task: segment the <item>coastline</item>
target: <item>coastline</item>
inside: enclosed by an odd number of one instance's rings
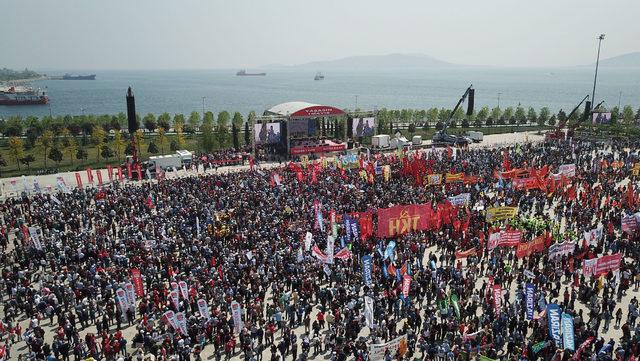
[[[52,78],[51,76],[43,75],[43,76],[32,78],[21,79],[11,80],[0,80],[0,86],[20,85],[31,82],[36,81],[47,80],[51,80]]]

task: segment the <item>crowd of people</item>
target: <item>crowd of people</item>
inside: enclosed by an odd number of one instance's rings
[[[640,355],[640,325],[637,321],[640,269],[637,224],[631,220],[640,207],[634,170],[639,143],[564,142],[523,144],[516,147],[393,153],[358,157],[355,162],[329,159],[225,173],[220,172],[141,183],[136,182],[50,194],[42,193],[6,199],[0,205],[1,287],[0,359],[45,360],[199,360],[203,359],[288,360],[327,358],[334,360],[467,360],[475,358],[513,360],[631,360]],[[391,237],[379,237],[380,210],[408,204],[428,205],[433,211],[425,229],[406,228]],[[558,340],[552,328],[556,307],[572,321],[572,345]],[[598,257],[621,255],[619,264],[593,276],[591,266]],[[494,235],[519,230],[519,245],[497,245]],[[503,219],[487,217],[490,207],[516,207],[517,212]],[[558,257],[550,257],[550,247],[570,243],[576,246]],[[464,177],[433,183],[429,174],[460,174]],[[538,183],[523,187],[513,170],[526,173]],[[545,247],[526,248],[522,255],[520,244],[542,241]],[[566,164],[575,164],[575,174],[557,173]],[[452,204],[451,197],[469,194],[466,202]]]

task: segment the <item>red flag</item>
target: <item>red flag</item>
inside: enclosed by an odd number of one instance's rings
[[[142,282],[140,270],[136,268],[132,268],[131,270],[132,280],[133,278],[133,283],[136,295],[140,297],[144,297],[144,288]]]
[[[79,188],[83,188],[83,185],[82,180],[80,174],[81,173],[76,172],[75,175],[78,189]]]
[[[119,180],[122,181],[123,181],[123,174],[122,170],[120,166],[118,166],[117,171]]]
[[[98,180],[98,185],[101,186],[102,186],[103,182],[101,171],[99,169],[97,170],[96,171],[96,172]]]
[[[250,170],[253,171],[254,163],[254,158],[251,156],[249,159]]]
[[[132,180],[132,165],[131,163],[127,163],[127,175],[129,180]]]
[[[626,203],[628,208],[632,208],[634,205],[634,191],[633,186],[631,182],[630,181],[627,187],[626,198]]]
[[[510,171],[511,167],[511,164],[509,160],[509,153],[507,148],[503,153],[503,165],[504,171]]]
[[[107,165],[108,177],[110,182],[113,182],[113,167],[111,165]]]
[[[137,163],[136,166],[136,171],[138,175],[138,181],[141,181],[142,179],[142,174],[141,167],[139,163]]]
[[[89,183],[93,183],[93,178],[92,169],[89,167],[87,168],[86,169],[88,181]]]

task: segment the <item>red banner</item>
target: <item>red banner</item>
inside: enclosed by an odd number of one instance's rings
[[[113,182],[113,167],[111,165],[107,165],[107,169],[109,181],[112,182]]]
[[[412,277],[408,275],[404,275],[403,278],[402,289],[402,293],[405,298],[406,298],[409,296],[410,288],[412,280]]]
[[[588,260],[583,260],[583,273],[585,277],[588,277],[594,275],[597,277],[607,274],[609,271],[616,272],[620,267],[622,257],[621,253],[617,253],[613,255],[608,255],[602,256],[596,259]]]
[[[465,258],[476,255],[476,249],[475,247],[465,251],[459,251],[455,252],[455,257],[456,259],[461,258]]]
[[[140,163],[136,164],[136,169],[138,180],[138,181],[142,181],[142,173],[140,164],[138,164]]]
[[[408,233],[410,232],[428,229],[433,215],[433,210],[429,204],[417,205],[399,206],[383,209],[378,209],[378,237],[386,238]]]
[[[89,166],[88,168],[86,168],[88,183],[93,183],[93,177],[92,170]]]
[[[83,188],[83,185],[80,173],[76,172],[75,175],[78,189],[79,188]]]
[[[99,169],[97,170],[96,171],[98,181],[98,185],[101,186],[102,186],[103,182],[101,171]]]
[[[509,247],[514,247],[518,246],[521,240],[522,236],[522,231],[520,230],[511,230],[513,231],[509,231],[501,232],[500,239],[499,243],[498,241],[498,246]]]
[[[500,285],[496,284],[494,285],[493,286],[493,291],[494,307],[496,316],[500,314],[501,309],[502,295],[502,290]]]
[[[516,258],[523,258],[529,256],[535,252],[540,252],[544,250],[545,246],[545,240],[543,236],[540,236],[529,242],[522,243],[517,246],[516,253]]]
[[[321,153],[341,151],[347,149],[347,144],[340,144],[338,145],[327,145],[323,146],[305,147],[294,147],[290,149],[290,155],[297,155],[313,153]]]
[[[133,283],[136,295],[140,297],[144,297],[144,289],[142,281],[141,276],[140,270],[136,268],[132,268],[131,270],[132,280],[133,278]]]
[[[119,181],[123,182],[123,174],[122,169],[119,165],[117,169],[118,177]]]

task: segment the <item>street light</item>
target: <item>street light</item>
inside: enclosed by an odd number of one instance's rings
[[[595,72],[593,90],[591,99],[592,103],[592,104],[596,104],[595,94],[598,71],[600,52],[602,39],[603,41],[605,37],[605,34],[601,34],[595,39],[598,39],[598,48],[596,65]]]
[[[202,99],[202,108],[203,120],[205,116],[205,98],[207,98],[203,96]]]
[[[501,92],[499,92],[498,95],[498,108],[500,108],[500,100]]]

